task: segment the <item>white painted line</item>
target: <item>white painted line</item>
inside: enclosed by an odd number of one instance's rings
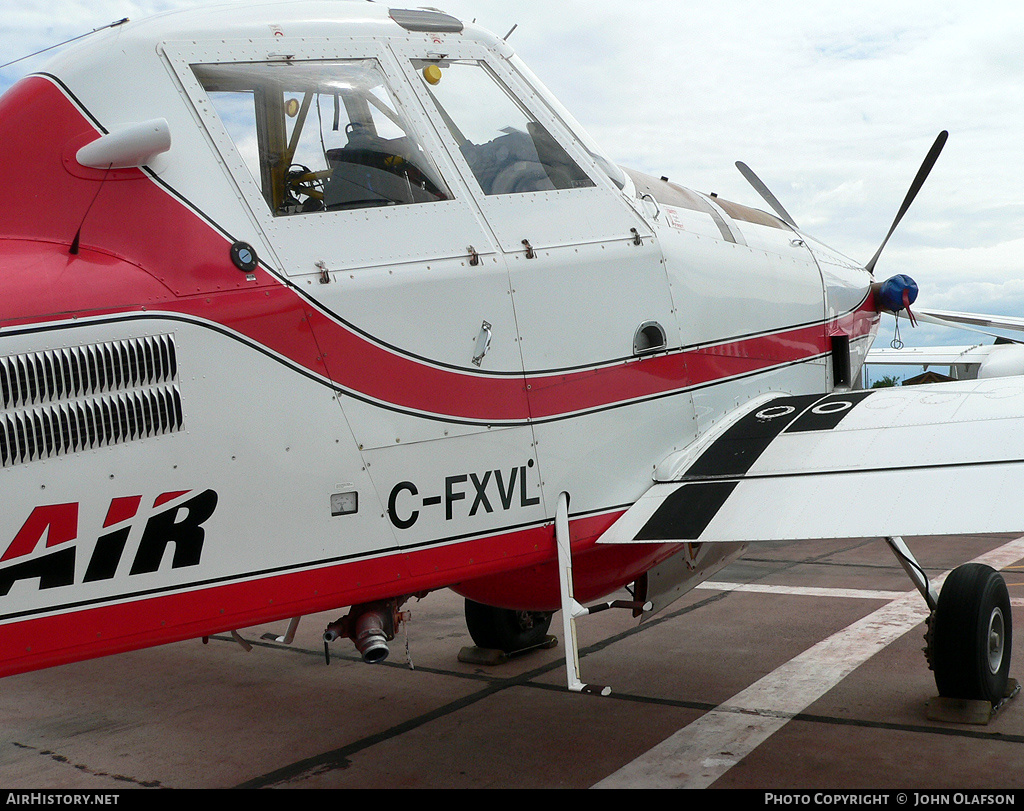
[[[862,663],[926,619],[928,611],[921,596],[916,590],[901,595],[885,606],[810,648],[721,705],[682,729],[654,748],[598,783],[595,788],[707,788],[794,717],[840,682]],[[1024,558],[1024,540],[1023,536],[980,557],[976,561],[1001,569]]]
[[[813,587],[801,587],[758,584],[745,584],[720,581],[707,581],[698,585],[696,589],[723,591],[732,591],[803,596],[882,600],[895,600],[910,594],[917,594],[917,591],[886,591],[863,589],[852,589]],[[1024,596],[1020,597],[1011,597],[1011,606],[1024,607]]]
[[[890,601],[905,597],[910,591],[889,591],[810,587],[797,587],[757,584],[747,584],[713,581],[708,581],[698,585],[696,589],[702,589],[724,591],[735,591],[791,595],[868,599],[885,600]],[[920,594],[915,589],[914,594]]]

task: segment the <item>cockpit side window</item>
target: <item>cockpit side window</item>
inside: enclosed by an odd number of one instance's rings
[[[456,141],[473,174],[485,195],[494,195],[586,187],[596,185],[565,150],[484,64],[471,60],[413,60],[413,64],[421,77],[445,124]]]
[[[451,192],[397,104],[375,59],[358,60],[195,65],[191,67],[275,216],[339,210],[422,203],[451,199]]]

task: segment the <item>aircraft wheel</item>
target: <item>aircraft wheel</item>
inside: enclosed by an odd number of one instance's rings
[[[475,645],[481,648],[501,650],[510,653],[540,644],[546,637],[553,614],[546,612],[531,612],[497,608],[465,599],[465,615],[468,629]]]
[[[931,631],[932,664],[940,697],[984,700],[995,704],[1003,699],[1008,679],[1012,641],[1012,617],[1008,592],[1003,576],[985,564],[969,563],[956,568],[947,579],[940,593]]]

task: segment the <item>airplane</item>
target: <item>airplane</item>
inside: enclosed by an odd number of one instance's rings
[[[644,621],[759,542],[841,538],[885,538],[931,608],[926,647],[940,696],[1000,704],[1010,688],[1011,613],[1006,583],[991,567],[964,563],[936,590],[903,541],[904,536],[1019,532],[1024,391],[1017,378],[976,379],[910,389],[857,391],[854,385],[885,312],[909,310],[913,288],[899,277],[877,282],[872,261],[860,265],[803,232],[749,169],[740,167],[776,213],[767,213],[615,165],[502,38],[438,10],[300,1],[198,9],[116,24],[80,40],[0,97],[3,199],[0,221],[0,468],[5,504],[0,525],[0,676],[285,620],[328,611],[346,612],[324,630],[325,642],[350,638],[367,663],[384,661],[410,599],[446,587],[464,596],[470,637],[482,649],[516,653],[547,640],[553,615],[561,611],[568,690],[608,693],[580,677],[576,620],[611,607]],[[882,247],[893,233],[942,148],[944,132],[928,155]]]
[[[985,335],[986,339],[995,338],[994,342],[969,345],[909,347],[896,340],[890,348],[874,348],[868,352],[867,364],[886,366],[936,366],[949,367],[951,379],[981,379],[1024,375],[1024,346],[1019,338],[1009,338],[1001,332],[1019,333],[1024,330],[1024,319],[1012,316],[998,316],[924,309],[917,309],[916,319],[923,322],[952,329],[965,330]]]

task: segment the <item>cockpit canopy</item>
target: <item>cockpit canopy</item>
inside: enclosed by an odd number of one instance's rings
[[[191,68],[275,216],[450,200],[452,193],[409,116],[405,114],[376,59],[193,64]],[[411,62],[485,196],[594,186],[593,181],[484,63],[474,60],[420,59]]]
[[[259,183],[268,206],[276,215],[444,200],[451,194],[396,103],[376,62],[373,58],[335,61],[290,62],[193,65],[193,69],[254,179]]]

